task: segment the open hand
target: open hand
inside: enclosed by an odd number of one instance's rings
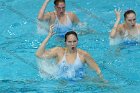
[[[50,36],[54,35],[54,30],[53,32],[54,28],[54,24],[53,23],[50,27],[48,35]]]
[[[117,9],[114,10],[116,15],[117,20],[120,20],[121,16],[121,11],[123,10]]]

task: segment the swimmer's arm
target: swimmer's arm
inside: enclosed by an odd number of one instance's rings
[[[40,58],[43,58],[45,54],[45,47],[51,36],[49,34],[46,39],[42,42],[38,49],[36,53],[36,56]]]
[[[103,76],[99,67],[94,60],[89,54],[86,54],[85,56],[86,62],[91,68],[95,70],[99,78],[102,82],[106,82],[108,81],[104,80]]]
[[[91,56],[87,53],[85,55],[85,60],[88,65],[93,69],[96,71],[97,75],[101,76],[101,71],[99,67]]]
[[[58,47],[53,48],[48,50],[45,50],[45,52],[43,56],[45,58],[56,58],[58,54],[58,51],[61,49]]]
[[[80,21],[78,17],[75,15],[77,14],[71,13],[72,18],[73,18],[72,22],[75,24],[78,24]]]
[[[44,55],[50,56],[49,55],[50,53],[50,55],[55,51],[55,47],[54,49],[50,49],[51,51],[50,52],[45,50],[45,47],[49,40],[52,36],[54,34],[53,29],[53,25],[51,25],[50,28],[48,35],[45,39],[41,44],[38,49],[36,53],[36,56],[40,58],[44,58],[45,56]]]
[[[38,16],[38,20],[46,20],[50,18],[50,13],[44,14],[46,8],[50,0],[45,0],[45,1],[39,12]]]
[[[115,38],[118,33],[117,29],[118,31],[119,29],[120,16],[121,11],[119,10],[115,10],[116,17],[116,21],[113,28],[112,29],[111,33],[110,31],[110,36],[111,38]]]

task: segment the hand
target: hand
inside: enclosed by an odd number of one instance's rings
[[[53,28],[54,30],[54,25],[53,23],[50,27],[48,35],[48,36],[52,37],[50,36],[54,35]]]
[[[100,74],[102,73],[98,74],[100,81],[100,82],[107,83],[108,83],[108,81],[104,79],[102,74]]]
[[[113,10],[115,11],[116,16],[117,20],[120,20],[121,16],[122,15],[120,15],[122,10],[118,9]]]
[[[100,82],[107,83],[108,83],[108,80],[103,79],[105,78],[100,78]]]

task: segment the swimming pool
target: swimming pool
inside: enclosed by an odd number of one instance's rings
[[[92,82],[89,80],[74,81],[56,80],[51,79],[45,80],[41,79],[38,73],[38,69],[35,55],[34,54],[38,46],[45,37],[45,35],[41,35],[37,34],[36,27],[36,18],[39,10],[44,1],[44,0],[39,1],[29,0],[0,0],[0,14],[1,18],[0,23],[0,55],[0,92],[3,93],[138,93],[140,85],[140,64],[139,66],[140,59],[139,55],[140,51],[140,44],[135,45],[131,45],[109,46],[108,33],[113,25],[115,17],[114,12],[114,8],[119,7],[124,11],[130,8],[134,9],[139,16],[140,14],[139,8],[140,4],[140,0],[125,0],[121,1],[115,0],[100,0],[96,1],[90,0],[85,0],[81,2],[80,0],[67,0],[67,10],[71,11],[71,10],[77,14],[81,21],[88,23],[88,30],[93,30],[97,32],[95,33],[83,35],[79,37],[79,47],[83,49],[88,51],[94,58],[101,68],[104,76],[110,83],[103,86],[97,82]],[[54,3],[50,3],[48,7],[52,10],[51,6]],[[137,21],[140,22],[140,18],[138,15]]]

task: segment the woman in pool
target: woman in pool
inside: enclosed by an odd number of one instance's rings
[[[59,72],[57,73],[61,73],[62,78],[63,77],[70,78],[74,78],[78,77],[80,78],[84,76],[83,69],[85,63],[87,64],[96,71],[98,76],[102,79],[103,79],[102,76],[101,71],[97,64],[95,62],[87,52],[77,48],[78,40],[77,34],[73,31],[70,31],[65,34],[65,41],[66,47],[62,48],[64,47],[55,47],[51,49],[47,50],[45,50],[45,47],[47,43],[54,33],[53,30],[53,26],[50,26],[50,30],[47,37],[45,39],[42,43],[38,49],[36,53],[36,56],[42,59],[49,58],[54,58],[58,61],[56,61],[59,68]]]
[[[111,44],[116,43],[116,44],[119,43],[125,42],[129,42],[129,43],[133,41],[134,42],[140,42],[140,24],[136,24],[136,14],[133,10],[129,10],[124,13],[124,18],[125,22],[123,24],[119,24],[121,18],[120,13],[121,15],[121,11],[120,10],[116,10],[115,8],[116,17],[116,21],[112,30],[110,34]]]
[[[49,25],[49,26],[53,24],[54,24],[54,28],[58,35],[61,37],[61,36],[64,37],[65,33],[71,30],[72,30],[74,24],[76,24],[80,21],[79,20],[75,14],[71,12],[66,12],[65,9],[66,5],[65,4],[65,0],[54,0],[54,5],[55,11],[51,12],[44,13],[45,11],[46,6],[47,6],[50,1],[51,0],[45,0],[44,4],[43,4],[42,8],[41,8],[39,13],[38,16],[39,21],[47,21]]]

